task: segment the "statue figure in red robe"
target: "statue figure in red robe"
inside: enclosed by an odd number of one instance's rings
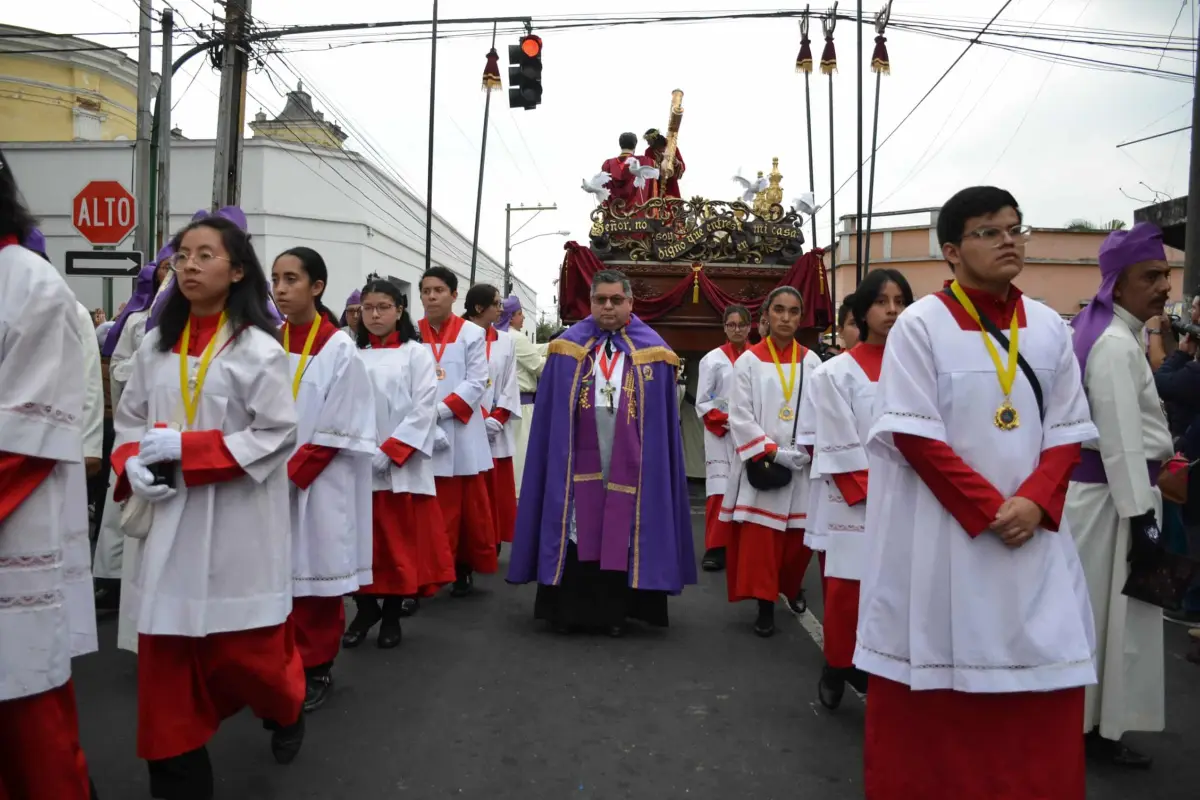
[[[676,148],[670,177],[665,179],[659,178],[647,182],[647,199],[661,196],[681,198],[679,181],[685,170],[685,164],[680,151]],[[648,145],[647,149],[641,159],[643,163],[658,167],[661,174],[665,174],[663,162],[667,140],[657,129],[652,128],[645,132],[645,139]]]
[[[607,186],[611,196],[602,204],[608,206],[613,204],[618,200],[623,200],[626,210],[642,203],[649,197],[649,180],[641,189],[634,186],[635,177],[626,164],[627,159],[633,158],[645,164],[645,159],[635,155],[634,150],[637,144],[637,135],[629,131],[619,136],[620,156],[605,159],[600,170],[609,174],[611,179]]]

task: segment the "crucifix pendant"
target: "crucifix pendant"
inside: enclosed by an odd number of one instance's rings
[[[606,384],[600,391],[606,397],[608,409],[612,414],[614,410],[613,399],[616,389],[612,384]]]

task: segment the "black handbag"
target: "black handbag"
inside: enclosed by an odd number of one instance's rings
[[[1163,543],[1163,538],[1151,512],[1130,520],[1130,545],[1128,555],[1128,576],[1121,592],[1126,596],[1166,610],[1177,611],[1182,609],[1183,599],[1196,576],[1200,574],[1200,563],[1193,559],[1167,550]]]
[[[745,471],[750,485],[757,490],[764,491],[778,490],[789,485],[792,479],[793,470],[766,458],[755,460],[751,459],[745,462]],[[799,384],[796,403],[796,410],[793,422],[792,441],[794,444],[799,416],[799,408],[803,390],[804,374],[803,360],[801,360],[799,373]]]

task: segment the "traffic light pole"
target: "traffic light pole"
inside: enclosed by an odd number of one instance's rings
[[[240,177],[248,56],[247,36],[251,9],[251,0],[229,0],[226,4],[226,17],[217,128],[215,147],[212,210],[238,204],[240,192]],[[159,136],[164,135],[160,125]]]
[[[134,249],[148,253],[153,224],[150,213],[151,175],[153,168],[151,157],[151,97],[152,93],[151,38],[151,21],[152,9],[151,0],[140,0],[139,27],[139,46],[136,125],[136,138],[134,150],[134,192],[136,211],[136,226],[134,230]]]
[[[428,156],[426,204],[427,208],[426,225],[425,270],[429,270],[431,266],[432,227],[433,221],[433,202],[432,198],[433,188],[436,81],[437,49],[438,0],[433,0],[432,18],[430,98],[428,137]]]
[[[511,213],[532,211],[537,212],[547,210],[557,210],[556,204],[549,206],[539,206],[527,207],[522,205],[515,208],[506,203],[506,224],[503,286],[500,291],[507,295],[510,281],[511,223]]]
[[[483,129],[481,137],[481,148],[475,219],[472,248],[469,286],[474,286],[477,272],[478,245],[481,216],[486,150],[492,88],[486,88],[485,106],[483,120]],[[495,42],[497,30],[497,26],[494,22],[491,51],[495,51]],[[503,292],[504,287],[500,287]]]

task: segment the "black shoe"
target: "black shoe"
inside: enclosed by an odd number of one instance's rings
[[[805,613],[808,607],[804,590],[802,589],[794,599],[788,599],[788,608],[796,615],[801,615]]]
[[[851,667],[846,674],[846,682],[850,684],[857,692],[864,695],[868,693],[869,683],[869,674],[856,667]]]
[[[97,613],[107,613],[119,611],[120,602],[121,582],[115,579],[95,579],[94,584],[96,588],[94,593],[95,609]]]
[[[276,723],[271,736],[271,747],[272,753],[277,763],[283,765],[291,764],[299,752],[305,735],[305,718],[302,712],[297,721],[291,725],[281,726]]]
[[[607,635],[611,638],[622,638],[625,634],[627,629],[624,624],[610,626],[607,630]]]
[[[418,598],[414,597],[406,597],[402,599],[399,613],[401,617],[410,617],[415,615],[420,609],[420,603]]]
[[[771,602],[758,600],[758,614],[754,627],[755,634],[763,638],[769,638],[775,633],[774,612],[775,608],[775,604]]]
[[[822,705],[830,710],[837,710],[844,696],[846,683],[845,670],[833,668],[826,664],[823,669],[818,685],[818,698]]]
[[[392,649],[400,645],[402,640],[402,629],[399,622],[393,622],[387,621],[381,625],[377,641],[377,647],[381,649]]]
[[[309,675],[306,679],[306,694],[303,707],[304,712],[313,712],[323,705],[332,691],[333,681],[332,676],[327,672],[319,675]]]
[[[1103,738],[1094,730],[1085,736],[1085,744],[1087,755],[1094,759],[1107,762],[1113,765],[1134,769],[1149,769],[1153,763],[1153,758],[1134,750],[1121,742]]]
[[[357,609],[357,613],[342,638],[342,646],[347,649],[355,648],[363,642],[372,627],[382,619],[382,613],[375,598],[355,596],[355,602]]]
[[[466,597],[472,593],[473,589],[473,574],[469,571],[460,571],[458,579],[454,582],[451,592],[451,597],[458,598]]]
[[[707,551],[702,559],[701,566],[704,571],[714,572],[724,570],[726,561],[726,552],[724,547],[714,548]]]

